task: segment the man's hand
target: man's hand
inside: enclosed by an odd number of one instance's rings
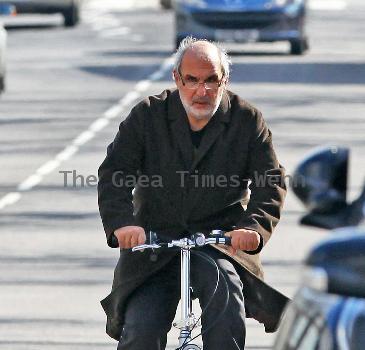
[[[114,234],[118,240],[119,246],[120,248],[129,249],[127,248],[132,248],[138,245],[144,244],[146,241],[146,237],[145,232],[143,228],[138,226],[125,226],[114,231]]]
[[[231,246],[228,247],[229,252],[234,256],[238,250],[255,251],[259,246],[260,242],[260,235],[256,231],[245,229],[239,229],[224,233],[226,237],[231,237]]]

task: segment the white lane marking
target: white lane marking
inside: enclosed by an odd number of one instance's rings
[[[56,156],[57,157],[55,158],[61,162],[65,161],[69,159],[76,153],[78,149],[76,146],[72,145],[67,147]]]
[[[111,119],[113,118],[115,114],[120,114],[122,112],[123,108],[121,108],[120,104],[116,104],[118,105],[115,105],[110,108],[104,113],[104,117],[107,119]]]
[[[83,132],[73,141],[73,144],[76,146],[81,146],[83,145],[92,139],[95,135],[95,134],[93,131],[87,130]]]
[[[162,78],[163,77],[163,73],[162,73],[159,71],[156,72],[152,74],[154,75],[151,76],[151,80],[158,80]]]
[[[30,176],[19,185],[17,189],[20,192],[27,191],[39,184],[42,180],[42,176],[37,174],[34,174]],[[37,172],[38,174],[38,171]]]
[[[151,83],[151,81],[149,80],[143,80],[139,82],[138,82],[135,87],[135,90],[139,92],[145,91],[146,90],[150,87]]]
[[[21,195],[19,192],[11,192],[4,196],[0,201],[0,209],[2,209],[6,206],[11,205],[15,203],[20,199]]]
[[[323,10],[336,11],[340,11],[346,9],[347,5],[347,1],[343,0],[310,0],[308,6],[311,10]]]
[[[123,36],[129,34],[131,31],[131,29],[127,27],[118,28],[120,27],[114,28],[115,27],[107,29],[102,29],[98,35],[105,38],[108,37]],[[94,27],[93,29],[95,29]]]
[[[130,104],[135,100],[140,97],[140,93],[136,91],[130,91],[129,93],[122,98],[119,102],[120,106],[123,108],[124,108]]]
[[[109,124],[110,120],[105,118],[103,119],[99,119],[94,122],[90,125],[90,130],[96,133],[97,132],[101,130]]]
[[[59,166],[60,162],[60,160],[56,158],[55,159],[50,161],[46,163],[37,170],[37,174],[40,176],[44,176],[50,173]]]
[[[98,132],[105,128],[110,122],[110,120],[120,116],[121,113],[133,102],[140,97],[142,92],[146,91],[151,85],[153,81],[160,79],[173,65],[173,56],[171,56],[163,61],[159,69],[150,75],[145,79],[138,82],[135,87],[114,105],[104,112],[102,117],[99,118],[92,122],[86,130],[82,132],[68,145],[52,159],[41,166],[31,175],[18,185],[16,192],[11,192],[0,198],[0,210],[17,202],[21,199],[22,193],[30,190],[42,182],[45,176],[51,173],[65,161],[69,159],[78,152],[79,148],[94,138]]]

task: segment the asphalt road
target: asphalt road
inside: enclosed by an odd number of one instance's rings
[[[108,294],[118,251],[107,248],[97,208],[95,176],[108,144],[113,138],[119,123],[136,101],[145,95],[158,93],[167,87],[173,86],[170,71],[173,37],[173,13],[160,10],[156,1],[89,1],[84,4],[81,25],[74,29],[63,29],[59,16],[24,16],[6,20],[9,29],[7,89],[0,99],[0,349],[56,350],[113,349],[116,343],[104,334],[104,315],[98,301]],[[361,0],[334,1],[312,0],[308,23],[311,51],[304,57],[287,56],[287,44],[232,46],[228,47],[234,62],[230,89],[238,93],[261,109],[273,133],[278,156],[290,173],[300,158],[315,147],[325,144],[339,144],[351,147],[350,180],[350,198],[354,198],[362,186],[365,170],[363,155],[365,151],[365,39],[365,6]],[[300,282],[300,263],[310,247],[326,235],[323,231],[297,226],[298,219],[303,212],[302,207],[289,192],[282,221],[262,255],[268,282],[287,295],[292,296]],[[270,349],[275,336],[265,334],[261,325],[248,320],[247,349]],[[171,350],[177,342],[170,336]]]

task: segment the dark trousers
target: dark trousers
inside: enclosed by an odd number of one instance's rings
[[[177,256],[170,264],[154,275],[135,291],[129,299],[126,309],[124,326],[117,350],[164,350],[167,342],[167,336],[172,324],[180,297],[180,256]],[[227,294],[223,281],[220,282],[216,293],[209,306],[202,316],[202,331],[209,329],[202,335],[204,350],[243,350],[245,343],[245,316],[244,301],[242,293],[242,283],[233,265],[227,260],[223,254],[211,247],[204,247],[202,251],[208,254],[226,274],[229,291],[229,301],[227,309],[222,316],[218,317],[224,307]],[[203,310],[209,301],[216,286],[216,268],[199,256],[192,254],[191,261],[191,282],[194,292],[194,296],[198,296],[200,305]]]

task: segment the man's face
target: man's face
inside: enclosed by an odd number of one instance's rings
[[[226,85],[226,80],[223,76],[218,55],[209,55],[203,56],[191,51],[187,51],[183,57],[179,72],[174,71],[174,77],[180,96],[183,105],[186,111],[188,116],[199,120],[206,119],[210,119],[214,114],[218,108]],[[191,88],[194,84],[196,88]],[[210,86],[214,88],[209,89]]]

